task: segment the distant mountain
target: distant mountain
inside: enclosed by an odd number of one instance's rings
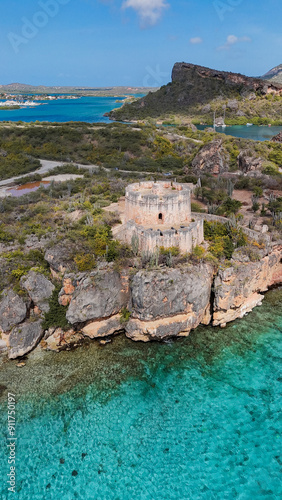
[[[280,64],[269,71],[264,75],[260,78],[267,80],[275,82],[282,84],[282,64]]]
[[[146,87],[115,86],[109,87],[94,87],[72,86],[47,86],[41,85],[37,86],[19,83],[9,83],[11,84],[0,85],[0,93],[5,93],[26,94],[30,93],[45,94],[50,94],[54,93],[65,94],[90,95],[97,96],[102,95],[117,96],[137,94],[146,94],[150,91],[156,91],[156,88]]]
[[[225,114],[226,120],[232,120],[236,123],[255,122],[252,118],[257,117],[265,119],[267,124],[267,119],[281,119],[282,101],[273,103],[265,99],[266,95],[271,92],[277,95],[282,95],[282,86],[256,78],[248,77],[240,74],[216,70],[192,64],[182,62],[174,65],[172,72],[172,81],[158,90],[130,104],[125,103],[122,107],[109,113],[110,118],[118,120],[136,120],[150,118],[160,119],[166,121],[174,117],[177,120],[185,117],[204,123],[212,123],[214,112],[217,117]]]

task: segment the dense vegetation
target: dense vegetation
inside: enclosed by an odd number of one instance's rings
[[[125,265],[143,267],[161,265],[172,266],[185,263],[190,259],[210,259],[214,262],[230,259],[234,250],[247,243],[238,225],[242,218],[240,202],[231,196],[235,188],[251,192],[254,198],[253,214],[263,216],[271,231],[278,231],[282,225],[282,213],[281,196],[271,197],[267,203],[260,205],[259,200],[264,188],[281,189],[282,184],[279,169],[282,164],[282,145],[272,142],[256,142],[219,135],[228,153],[231,171],[238,170],[237,157],[240,151],[245,150],[252,156],[262,158],[264,175],[256,176],[236,175],[234,180],[205,173],[201,174],[201,185],[196,188],[192,207],[195,212],[207,212],[230,217],[230,226],[205,224],[205,235],[209,247],[196,247],[190,256],[180,255],[177,248],[161,249],[154,254],[143,253],[137,256],[132,246],[123,245],[113,237],[112,227],[119,223],[118,215],[102,210],[124,195],[125,185],[138,179],[164,179],[175,178],[180,182],[190,182],[196,184],[198,177],[192,167],[193,160],[202,147],[214,139],[214,133],[195,131],[188,127],[158,128],[150,124],[134,127],[121,124],[95,125],[70,123],[63,125],[54,124],[42,125],[35,124],[25,125],[5,124],[0,127],[0,151],[5,177],[24,171],[33,171],[38,164],[38,158],[60,159],[69,162],[66,166],[54,169],[53,174],[70,172],[82,174],[82,178],[59,183],[52,182],[48,188],[40,187],[37,191],[18,198],[9,197],[0,199],[0,267],[1,289],[11,286],[21,293],[20,280],[31,268],[50,276],[50,269],[44,257],[47,248],[56,247],[58,256],[65,269],[75,272],[90,271],[102,261],[113,262],[117,269]],[[100,165],[98,169],[78,169],[74,162]],[[28,180],[41,180],[41,175],[32,173]],[[12,162],[21,155],[28,163]],[[52,309],[52,314],[60,313]]]

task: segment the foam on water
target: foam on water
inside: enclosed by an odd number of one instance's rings
[[[279,394],[281,351],[279,343],[282,326],[282,290],[276,290],[268,293],[263,305],[245,318],[230,325],[224,330],[206,327],[197,329],[188,339],[181,339],[170,344],[145,344],[132,342],[122,336],[116,338],[114,342],[103,347],[94,342],[72,352],[31,354],[25,368],[17,368],[13,362],[5,363],[0,372],[2,388],[1,430],[2,442],[6,442],[6,395],[8,390],[17,394],[17,499],[92,500],[146,500],[275,499],[281,498],[282,490],[279,475],[282,463],[279,453],[281,449],[279,414],[281,402]],[[0,454],[0,465],[4,477],[7,470],[7,453]],[[8,498],[6,480],[0,486],[1,498]]]

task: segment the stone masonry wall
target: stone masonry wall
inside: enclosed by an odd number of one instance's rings
[[[125,221],[133,220],[138,224],[145,225],[176,225],[182,222],[189,222],[191,217],[191,204],[190,189],[186,186],[181,184],[168,182],[161,182],[155,183],[151,181],[132,184],[127,187],[125,199]]]

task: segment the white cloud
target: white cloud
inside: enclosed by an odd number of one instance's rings
[[[164,10],[170,6],[165,0],[124,0],[122,6],[123,9],[131,8],[135,10],[140,18],[141,27],[152,26],[156,24],[160,18]]]
[[[224,45],[217,48],[219,49],[216,50],[228,50],[233,46],[238,43],[243,42],[243,43],[247,42],[251,42],[251,38],[246,36],[240,37],[238,37],[234,35],[228,35],[226,41]]]
[[[193,37],[195,38],[191,38],[190,41],[191,44],[199,44],[203,42],[203,39],[199,37]]]

